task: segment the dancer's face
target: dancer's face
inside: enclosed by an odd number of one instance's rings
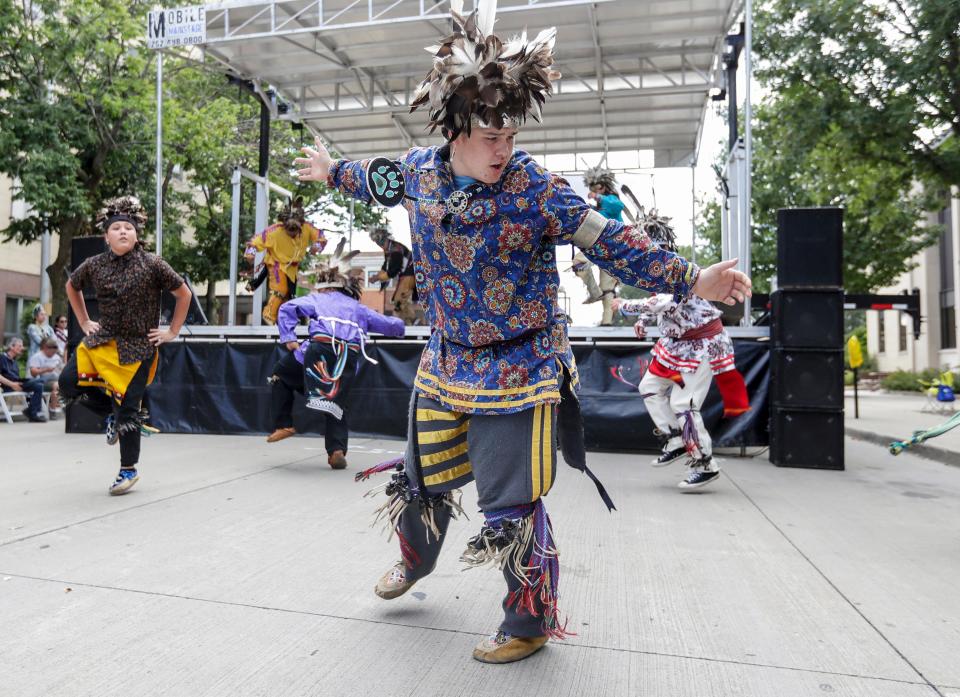
[[[113,222],[108,228],[105,234],[105,239],[112,252],[119,256],[123,256],[134,248],[138,240],[136,227],[130,222],[121,220]]]
[[[462,132],[453,142],[451,160],[455,175],[468,176],[487,184],[494,184],[498,182],[513,152],[517,130],[510,128],[497,129],[491,128],[473,128],[469,136]]]
[[[300,221],[295,218],[288,218],[284,223],[284,228],[287,234],[291,237],[295,237],[301,233],[301,225]]]

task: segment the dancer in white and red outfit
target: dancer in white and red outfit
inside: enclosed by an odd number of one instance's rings
[[[662,444],[662,453],[654,462],[654,466],[664,466],[688,457],[689,470],[685,479],[677,485],[684,491],[696,490],[717,479],[720,470],[712,456],[712,440],[702,418],[701,408],[715,376],[724,401],[724,417],[731,417],[749,411],[749,404],[745,384],[735,365],[733,344],[720,319],[722,313],[711,303],[694,294],[679,300],[672,294],[657,294],[643,300],[616,300],[620,314],[640,316],[634,327],[638,338],[644,338],[646,327],[657,325],[662,336],[653,347],[653,360],[639,385],[647,410],[655,424],[655,434]],[[640,222],[647,234],[663,248],[675,250],[675,238],[667,220],[650,213]]]

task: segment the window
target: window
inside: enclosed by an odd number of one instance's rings
[[[954,306],[941,306],[940,311],[940,320],[941,336],[940,349],[953,349],[957,348],[956,333],[956,315]]]
[[[939,244],[940,276],[939,308],[940,322],[940,349],[952,349],[957,347],[956,335],[955,282],[953,269],[954,253],[951,227],[953,226],[949,204],[938,213],[938,222],[942,227]]]
[[[885,329],[885,311],[881,310],[878,313],[878,353],[885,353],[886,344]]]
[[[898,348],[900,352],[907,352],[907,329],[904,323],[909,319],[908,315],[902,313],[898,313],[898,340],[899,346]]]
[[[3,332],[3,342],[5,343],[8,338],[21,335],[19,321],[24,309],[27,299],[15,296],[6,296]]]

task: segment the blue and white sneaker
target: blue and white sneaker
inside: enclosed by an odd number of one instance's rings
[[[687,456],[685,446],[671,450],[664,450],[659,457],[651,461],[651,464],[655,467],[664,467],[673,463]]]
[[[708,456],[701,459],[691,461],[686,479],[678,484],[678,488],[685,492],[689,492],[703,487],[718,479],[720,472],[720,468],[714,461],[712,457]]]
[[[139,478],[136,468],[121,468],[115,480],[108,490],[110,495],[121,495],[126,493],[135,485]]]
[[[106,441],[108,445],[115,445],[119,439],[119,433],[116,422],[116,416],[113,414],[109,414],[105,420],[105,427]]]

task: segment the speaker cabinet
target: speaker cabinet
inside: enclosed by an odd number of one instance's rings
[[[842,409],[844,404],[844,393],[843,378],[844,358],[842,349],[795,349],[773,348],[771,352],[771,404],[787,408]]]
[[[188,276],[183,275],[183,280],[191,294],[191,299],[186,318],[184,324],[196,326],[207,325],[208,321]],[[164,292],[161,297],[161,324],[169,324],[174,314],[176,304],[176,300],[172,293]]]
[[[108,248],[102,235],[74,237],[71,242],[71,259],[70,268],[73,270],[77,269],[83,262],[89,258],[105,252]]]
[[[73,347],[81,342],[85,336],[70,305],[67,314],[68,322],[68,342],[71,346],[70,353],[73,354]],[[93,295],[88,297],[85,290],[84,295],[84,303],[86,307],[88,315],[92,321],[99,321],[99,308],[97,298]]]
[[[829,288],[838,289],[842,287],[843,265],[842,245],[843,239],[842,208],[798,208],[778,210],[777,285],[781,289],[800,288]]]
[[[771,295],[772,327],[772,339],[774,346],[794,348],[819,348],[842,349],[844,332],[843,322],[844,312],[844,294],[842,290],[777,290]]]
[[[844,470],[844,415],[842,410],[826,411],[811,411],[784,409],[774,406],[771,410],[770,435],[770,461],[777,466],[840,470]]]

